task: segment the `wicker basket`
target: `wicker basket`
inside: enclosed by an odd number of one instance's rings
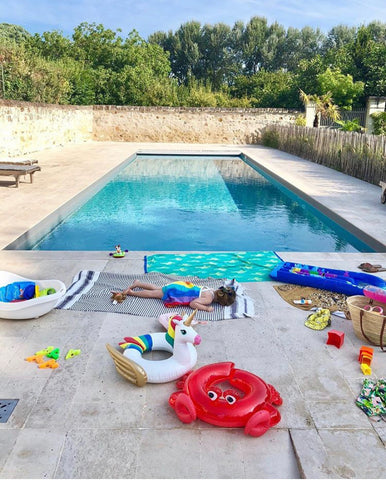
[[[365,305],[378,306],[382,307],[385,314],[386,306],[384,303],[375,301],[365,296],[352,296],[347,298],[347,302],[355,334],[358,338],[376,346],[380,346],[382,350],[386,349],[386,316],[379,313],[368,311],[363,308]]]

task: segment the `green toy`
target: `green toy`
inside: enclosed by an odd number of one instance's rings
[[[68,359],[75,357],[75,356],[80,355],[81,351],[80,349],[70,349],[66,355],[65,359],[67,360]]]
[[[60,350],[61,349],[58,348],[54,349],[45,355],[49,358],[52,358],[56,360],[59,358],[60,354]]]
[[[55,294],[56,292],[57,291],[53,288],[48,288],[41,290],[39,289],[37,293],[38,293],[37,296],[40,297]]]

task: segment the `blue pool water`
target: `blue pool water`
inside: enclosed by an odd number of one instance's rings
[[[114,246],[119,243],[123,249],[136,250],[202,251],[206,250],[237,251],[273,250],[280,251],[326,251],[338,252],[373,251],[364,244],[278,184],[270,180],[250,166],[239,157],[167,156],[139,155],[91,199],[56,227],[32,248],[43,250],[105,250],[114,251]]]

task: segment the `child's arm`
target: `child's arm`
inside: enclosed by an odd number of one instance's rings
[[[196,309],[204,311],[212,312],[214,310],[213,306],[209,305],[206,305],[200,302],[200,299],[195,299],[191,301],[189,305],[192,309]]]

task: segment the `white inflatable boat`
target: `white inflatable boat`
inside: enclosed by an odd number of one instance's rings
[[[15,282],[35,282],[40,290],[51,288],[56,289],[56,292],[52,294],[15,302],[4,302],[0,301],[0,318],[7,319],[13,319],[18,320],[36,318],[41,316],[47,313],[55,307],[66,292],[65,284],[59,280],[54,279],[42,280],[35,280],[23,277],[13,273],[5,271],[0,271],[0,288]]]

